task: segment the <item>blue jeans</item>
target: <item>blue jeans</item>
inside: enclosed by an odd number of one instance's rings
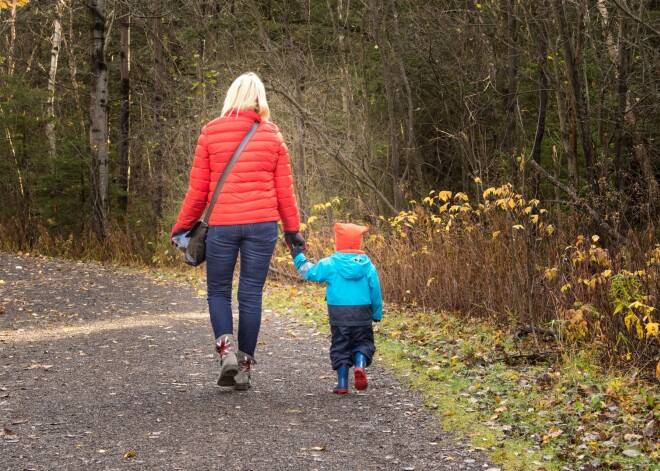
[[[233,334],[232,297],[232,285],[235,266],[240,251],[240,273],[237,298],[239,311],[238,336],[238,350],[253,356],[256,346],[262,317],[262,295],[271,257],[278,238],[278,229],[276,221],[262,223],[209,227],[206,246],[207,292],[211,322],[216,339],[225,334]]]

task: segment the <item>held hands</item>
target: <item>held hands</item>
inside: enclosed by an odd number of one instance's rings
[[[284,232],[284,240],[293,258],[306,250],[306,242],[302,235],[298,232]]]

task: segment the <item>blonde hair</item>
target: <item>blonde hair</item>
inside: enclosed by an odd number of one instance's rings
[[[265,88],[262,82],[255,73],[250,72],[242,75],[235,79],[229,88],[226,95],[222,112],[222,116],[229,111],[238,113],[239,110],[253,110],[260,114],[263,120],[268,120],[270,115],[269,107],[266,98]]]

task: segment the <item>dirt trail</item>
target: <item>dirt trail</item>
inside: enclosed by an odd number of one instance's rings
[[[0,470],[124,470],[128,469],[217,470],[494,470],[485,457],[466,443],[441,430],[432,412],[422,406],[421,400],[378,364],[370,369],[370,389],[340,397],[328,392],[333,382],[327,356],[328,338],[278,312],[265,310],[252,391],[241,392],[215,386],[219,365],[213,351],[205,301],[191,286],[128,270],[81,263],[0,253]]]

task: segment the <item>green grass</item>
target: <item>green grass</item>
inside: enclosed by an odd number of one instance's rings
[[[377,352],[376,361],[386,365],[411,387],[423,392],[427,407],[434,409],[443,428],[471,440],[473,447],[487,452],[504,469],[514,471],[579,469],[580,465],[594,466],[586,469],[620,469],[649,470],[660,469],[658,458],[660,451],[660,389],[657,384],[640,383],[631,376],[600,371],[590,352],[568,353],[564,351],[544,363],[530,364],[522,362],[507,364],[503,357],[527,353],[534,346],[530,339],[515,342],[511,335],[479,322],[465,321],[458,315],[415,310],[400,306],[386,306],[382,323],[375,324]],[[311,284],[294,285],[270,283],[266,292],[265,306],[285,312],[328,333],[323,287]],[[542,349],[558,350],[558,346],[548,343]]]

